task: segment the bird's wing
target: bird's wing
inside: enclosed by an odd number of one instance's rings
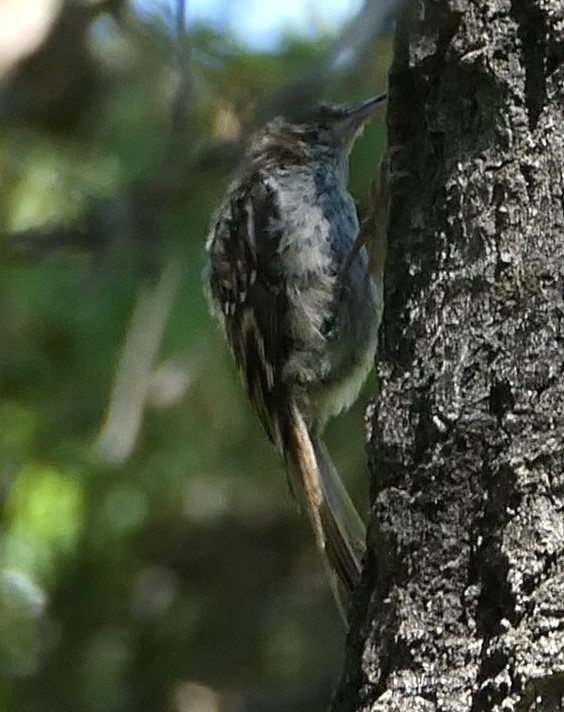
[[[279,216],[275,193],[265,177],[257,172],[245,185],[232,193],[220,211],[209,245],[209,270],[208,281],[215,310],[219,315],[252,404],[272,442],[281,449],[280,414],[284,406],[284,390],[282,371],[289,350],[288,333],[285,322],[287,311],[287,300],[284,277],[280,267],[278,248],[280,239]]]

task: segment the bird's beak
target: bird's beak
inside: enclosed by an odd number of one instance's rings
[[[365,122],[369,120],[380,106],[386,99],[387,96],[385,93],[377,96],[372,97],[358,105],[350,108],[347,113],[346,118],[346,122],[350,125],[360,126]]]
[[[338,128],[338,133],[343,146],[347,152],[350,151],[355,141],[362,133],[365,125],[371,118],[385,100],[387,94],[380,94],[348,109]]]

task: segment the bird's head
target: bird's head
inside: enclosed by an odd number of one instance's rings
[[[322,103],[287,117],[279,117],[274,119],[255,135],[251,147],[251,154],[256,158],[268,157],[275,160],[284,156],[294,157],[297,162],[327,158],[342,163],[347,162],[349,154],[355,141],[365,126],[386,99],[386,95],[382,94],[368,99],[357,105],[349,106]]]
[[[350,152],[355,140],[362,131],[364,126],[374,115],[386,98],[385,93],[368,99],[356,105],[348,106],[323,103],[319,104],[297,116],[294,122],[287,124],[289,132],[300,135],[312,145],[332,148],[338,151]]]

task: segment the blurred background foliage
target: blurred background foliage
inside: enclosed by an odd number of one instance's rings
[[[306,99],[358,100],[384,88],[391,43],[368,0],[346,24],[329,33],[319,24],[304,39],[286,33],[268,48],[250,47],[230,29],[190,21],[190,3],[129,3],[124,0],[0,0],[0,488],[2,502],[0,560],[0,710],[39,712],[173,711],[179,712],[323,710],[339,670],[344,636],[306,527],[287,491],[281,465],[253,417],[224,344],[207,313],[201,287],[204,243],[210,216],[254,121]],[[352,412],[330,426],[327,441],[362,510],[367,506],[362,417],[367,394]],[[359,141],[352,159],[351,186],[362,216],[385,140],[382,116]],[[230,14],[250,12],[249,3],[231,1]]]

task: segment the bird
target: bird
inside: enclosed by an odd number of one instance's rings
[[[331,460],[321,435],[328,420],[352,406],[374,363],[383,308],[383,279],[380,258],[374,270],[365,234],[360,228],[355,205],[347,189],[350,152],[358,136],[386,99],[384,93],[352,106],[321,103],[291,118],[275,117],[252,134],[228,189],[213,216],[207,242],[204,287],[210,310],[222,328],[252,405],[268,437],[284,461],[290,486],[307,515],[339,609],[345,621],[351,594],[359,581],[365,546],[365,526]]]

